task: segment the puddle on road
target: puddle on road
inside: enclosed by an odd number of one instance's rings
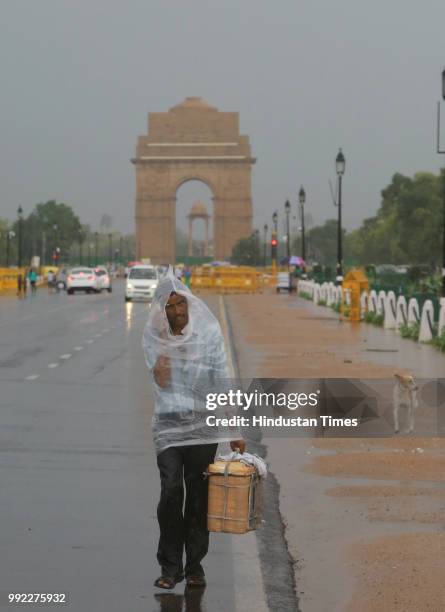
[[[155,611],[164,612],[204,612],[205,609],[209,611],[216,609],[210,607],[208,602],[204,603],[204,598],[205,590],[203,589],[185,590],[184,594],[166,593],[155,593],[154,598],[159,606]]]

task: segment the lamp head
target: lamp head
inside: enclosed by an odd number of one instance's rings
[[[299,200],[300,204],[304,205],[306,198],[305,190],[304,189],[302,185],[299,192]]]
[[[339,176],[343,175],[345,171],[345,158],[342,152],[342,149],[340,148],[336,158],[336,171]]]
[[[290,204],[289,200],[286,200],[285,205],[285,209],[286,213],[289,213],[291,208],[291,204]]]

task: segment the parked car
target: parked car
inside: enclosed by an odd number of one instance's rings
[[[151,300],[158,284],[158,275],[156,267],[152,265],[135,265],[129,269],[126,281],[125,294],[125,301],[128,302],[134,299],[140,299]]]
[[[95,267],[95,272],[98,278],[99,284],[99,291],[106,290],[110,293],[112,292],[112,284],[110,275],[106,267],[101,266]]]
[[[68,294],[72,294],[76,291],[84,291],[88,293],[94,292],[96,293],[100,291],[99,286],[99,278],[96,274],[94,269],[85,267],[79,267],[77,268],[72,268],[67,275],[66,285]]]

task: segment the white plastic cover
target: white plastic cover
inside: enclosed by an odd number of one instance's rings
[[[246,453],[248,452],[241,453],[234,451],[233,452],[225,455],[221,455],[217,456],[217,460],[226,461],[224,462],[233,461],[239,461],[247,465],[253,465],[256,469],[260,477],[266,478],[268,471],[266,462],[261,457],[256,454]]]
[[[216,392],[223,386],[227,387],[229,375],[223,336],[217,319],[203,301],[195,296],[174,274],[171,266],[164,277],[160,280],[153,299],[143,337],[143,349],[152,381],[155,397],[155,410],[152,420],[153,433],[156,453],[160,453],[168,447],[221,442],[239,438],[239,431],[233,427],[228,438],[228,430],[219,431],[217,427],[206,424],[206,417],[216,413],[206,410],[206,393]],[[172,335],[165,308],[168,300],[172,293],[182,295],[186,298],[188,307],[188,322],[180,335]],[[154,377],[153,370],[160,358],[167,358],[170,369],[170,380],[168,385],[164,387],[159,386]]]

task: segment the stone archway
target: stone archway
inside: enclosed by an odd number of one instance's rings
[[[239,114],[234,112],[220,112],[200,98],[186,98],[182,103],[163,113],[149,113],[148,135],[139,136],[136,151],[136,157],[131,160],[136,170],[136,245],[138,258],[150,258],[153,263],[174,263],[176,258],[176,192],[182,184],[191,180],[203,181],[213,193],[214,259],[228,259],[234,245],[240,238],[251,236],[252,228],[251,168],[256,160],[252,157],[248,136],[239,134]]]
[[[204,250],[203,255],[208,257],[209,251],[209,215],[205,206],[202,202],[198,201],[192,206],[191,212],[187,216],[189,222],[188,233],[188,256],[191,257],[193,256],[193,224],[196,219],[202,219],[205,225],[204,246]]]

